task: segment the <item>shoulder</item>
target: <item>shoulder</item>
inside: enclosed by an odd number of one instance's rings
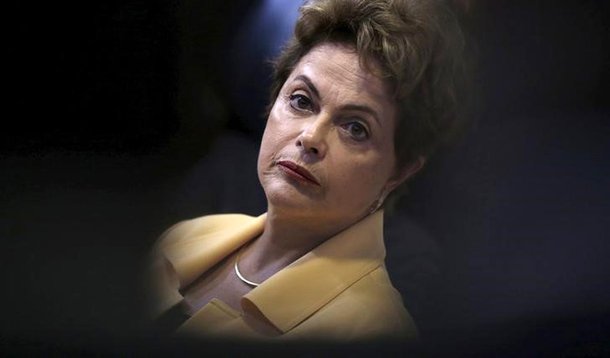
[[[311,324],[315,324],[318,333],[325,337],[342,340],[381,339],[391,339],[412,340],[417,339],[418,335],[416,326],[412,318],[404,306],[401,295],[392,285],[387,272],[382,265],[367,274],[350,286],[326,305],[310,318]],[[307,322],[303,323],[308,326]]]
[[[251,223],[256,217],[237,213],[235,214],[220,214],[203,216],[178,222],[169,228],[164,232],[160,236],[156,244],[157,248],[160,248],[195,237],[200,237],[204,235],[217,233],[245,225]]]
[[[150,304],[154,315],[164,312],[182,299],[178,291],[193,282],[196,278],[246,241],[252,237],[251,233],[259,227],[261,219],[242,214],[222,214],[205,216],[180,222],[167,229],[153,245],[148,262],[148,288],[151,292],[152,299]]]
[[[380,266],[364,276],[344,292],[343,296],[352,303],[353,310],[358,310],[360,319],[367,327],[367,331],[373,336],[388,337],[407,337],[413,340],[418,335],[415,323],[405,307],[401,295],[394,287],[391,282],[387,271],[384,266]]]

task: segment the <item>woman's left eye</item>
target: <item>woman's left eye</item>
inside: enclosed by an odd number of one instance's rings
[[[369,135],[369,134],[365,126],[359,122],[349,122],[342,125],[341,126],[354,140],[358,141],[362,141],[368,139]]]

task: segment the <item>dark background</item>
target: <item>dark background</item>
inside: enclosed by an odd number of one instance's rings
[[[294,13],[264,12],[260,6],[278,1],[186,1],[178,2],[140,1],[61,3],[13,3],[5,6],[4,67],[5,107],[0,134],[0,234],[3,242],[0,346],[3,350],[20,353],[169,353],[228,349],[218,342],[178,342],[159,339],[142,318],[141,269],[147,252],[157,236],[175,221],[214,212],[243,212],[256,215],[264,211],[264,198],[256,180],[255,160],[262,127],[269,68],[263,61],[274,54]],[[610,343],[610,222],[610,135],[608,1],[485,1],[473,1],[463,18],[477,63],[474,77],[476,98],[475,124],[460,143],[438,154],[411,186],[411,194],[387,224],[388,266],[395,283],[422,330],[422,345],[413,348],[427,354],[516,356],[535,353],[608,355]],[[370,346],[342,347],[353,352],[398,354],[404,346]],[[230,348],[242,354],[247,347]],[[337,353],[338,347],[321,347]]]

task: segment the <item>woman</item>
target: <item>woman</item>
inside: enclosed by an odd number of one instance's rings
[[[178,223],[164,234],[155,249],[154,277],[159,299],[156,311],[161,317],[177,311],[188,317],[177,330],[208,336],[251,338],[344,340],[382,338],[411,338],[416,336],[416,328],[398,293],[393,287],[384,266],[383,207],[386,198],[420,170],[435,147],[455,125],[457,56],[461,40],[459,29],[451,13],[436,1],[348,0],[322,0],[309,2],[302,7],[293,38],[276,61],[268,119],[259,154],[258,174],[268,202],[268,212],[256,218],[238,214],[208,216]]]

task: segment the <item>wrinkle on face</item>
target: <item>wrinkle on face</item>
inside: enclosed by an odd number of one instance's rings
[[[317,217],[318,221],[333,221],[343,225],[355,222],[364,216],[385,189],[395,170],[394,139],[396,107],[387,82],[361,66],[361,62],[355,50],[347,45],[332,43],[322,43],[314,48],[301,59],[282,87],[271,111],[263,138],[259,158],[259,176],[271,207],[278,209],[283,208],[296,214]],[[281,158],[289,158],[304,165],[320,179],[321,186],[314,191],[286,180],[275,168],[274,163]],[[341,121],[352,116],[364,119],[370,127],[371,135],[367,141],[359,142],[348,140],[342,135]],[[305,152],[297,145],[300,135],[306,130],[319,130],[317,140],[324,140],[327,150],[324,157]],[[301,91],[307,92],[307,96],[316,97],[315,92],[308,89],[303,77],[307,78],[319,93],[319,98],[312,98],[316,108],[311,113],[295,111],[290,105],[290,96]],[[375,119],[361,108],[368,108],[377,114]]]
[[[351,53],[351,57],[358,56],[354,50],[347,46],[339,44],[323,44],[312,49],[302,62],[302,72],[308,77],[312,77],[312,72],[319,71],[319,74],[329,78],[331,87],[327,92],[327,98],[322,97],[322,102],[349,103],[355,103],[368,106],[375,110],[381,117],[390,118],[393,126],[396,113],[395,104],[390,95],[390,85],[371,72],[363,71],[360,62],[346,61],[346,55]],[[340,53],[328,51],[328,47],[336,46],[345,50],[348,53]],[[325,58],[325,66],[320,68],[315,61],[319,56]],[[294,70],[286,82],[288,83],[298,75]],[[370,96],[371,100],[367,101]]]

